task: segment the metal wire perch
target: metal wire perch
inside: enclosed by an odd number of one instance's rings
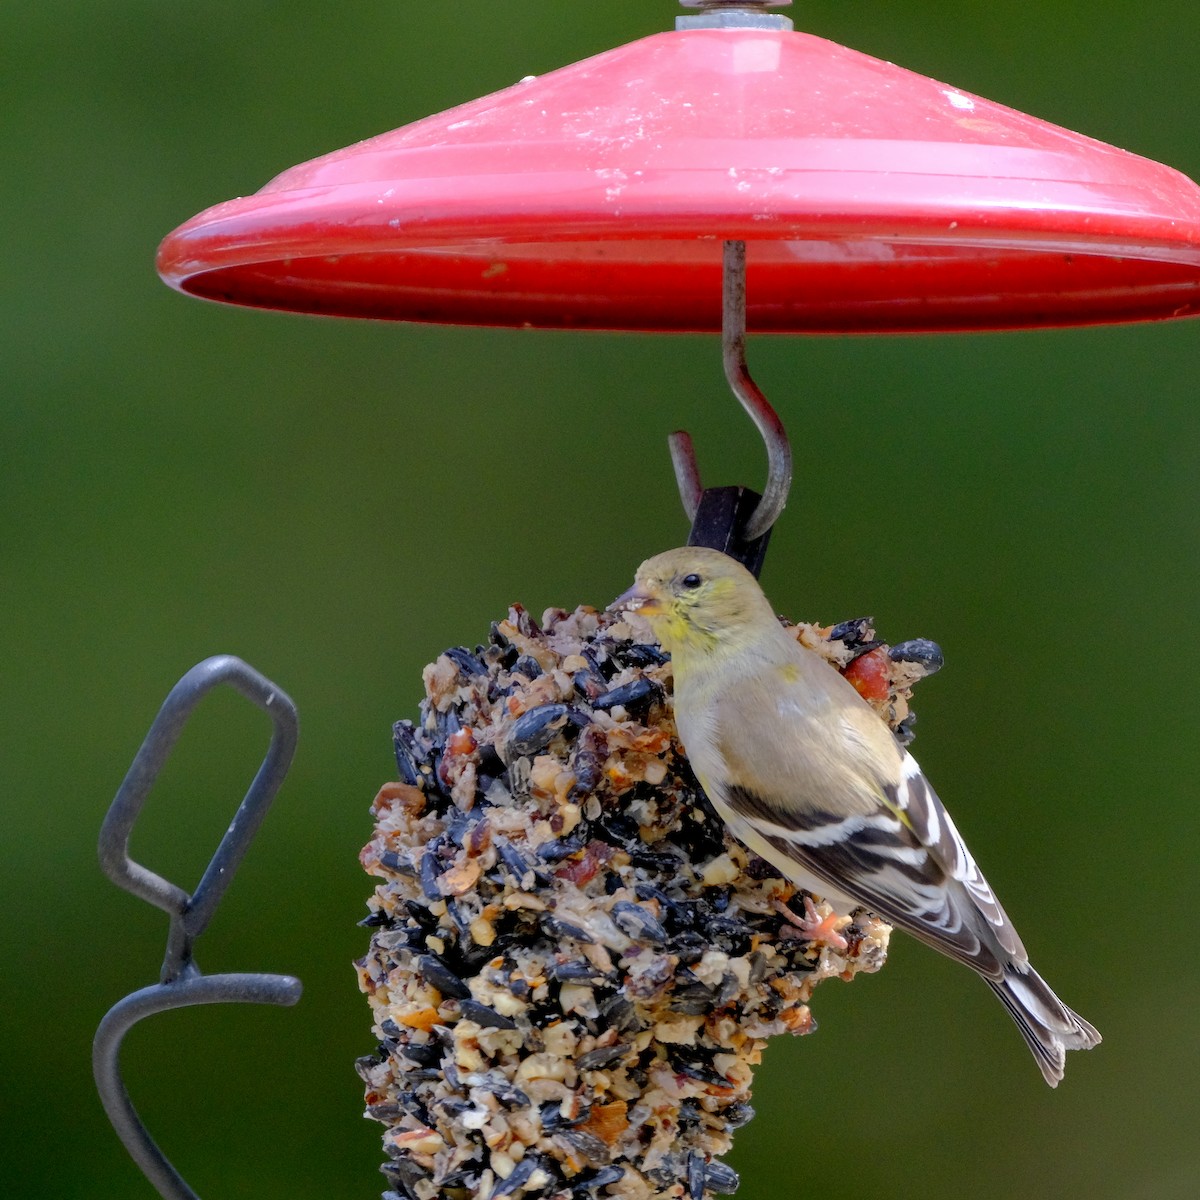
[[[745,353],[746,319],[746,242],[730,240],[723,244],[723,273],[722,357],[726,378],[734,394],[754,422],[765,442],[768,460],[768,478],[762,495],[742,487],[703,489],[690,435],[683,430],[670,434],[668,442],[683,505],[692,527],[687,544],[718,549],[741,561],[757,575],[761,568],[770,531],[786,504],[792,477],[791,448],[782,421],[749,374]]]
[[[292,976],[252,973],[203,975],[193,957],[195,942],[207,926],[280,787],[294,755],[298,729],[295,704],[280,688],[235,656],[214,656],[194,666],[172,689],[152,725],[102,824],[98,857],[111,881],[170,914],[170,929],[159,983],[129,994],[110,1009],[98,1027],[93,1048],[94,1077],[103,1105],[119,1137],[144,1173],[165,1200],[198,1200],[194,1193],[151,1138],[128,1095],[121,1076],[119,1053],[124,1036],[137,1022],[150,1015],[192,1005],[214,1003],[250,1003],[289,1006],[298,1002],[303,985]],[[274,727],[267,754],[193,895],[129,858],[127,841],[149,793],[199,700],[223,683],[232,687],[271,716]]]

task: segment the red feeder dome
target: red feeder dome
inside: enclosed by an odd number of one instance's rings
[[[717,332],[721,327],[721,243],[730,238],[748,242],[748,327],[751,332],[850,332],[973,330],[1179,317],[1200,314],[1200,188],[1177,171],[811,35],[776,29],[690,29],[651,36],[287,170],[254,195],[211,207],[172,233],[160,247],[158,270],[172,287],[209,300],[317,314],[466,324]]]

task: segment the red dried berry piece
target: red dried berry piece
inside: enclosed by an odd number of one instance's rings
[[[851,683],[863,698],[869,701],[883,701],[888,698],[890,686],[889,679],[889,669],[890,663],[885,649],[880,647],[863,654],[854,660],[843,673],[845,678]]]

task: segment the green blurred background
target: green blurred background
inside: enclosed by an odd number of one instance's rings
[[[294,971],[307,988],[296,1010],[194,1009],[151,1020],[128,1038],[126,1078],[151,1128],[205,1200],[376,1196],[379,1128],[364,1120],[352,1059],[373,1047],[350,964],[367,943],[356,923],[371,885],[355,864],[376,786],[391,777],[390,722],[416,710],[422,665],[446,645],[479,640],[507,605],[602,604],[623,588],[639,559],[686,536],[663,439],[686,423],[710,482],[759,482],[762,447],[722,384],[715,342],[701,338],[524,333],[343,323],[220,308],[174,295],[153,274],[156,242],[209,203],[254,190],[283,167],[672,24],[672,0],[471,4],[38,0],[0,15],[4,240],[0,686],[3,690],[0,1119],[5,1196],[150,1196],[104,1118],[90,1083],[89,1040],[107,1006],[156,977],[167,922],[100,876],[93,847],[101,818],[163,696],[188,666],[215,651],[240,654],[290,692],[301,708],[301,746],[292,774],[203,944],[202,968]],[[1198,963],[1190,941],[1196,847],[1198,498],[1196,324],[972,337],[752,341],[751,365],[793,432],[798,479],[763,579],[778,608],[797,618],[834,620],[873,612],[886,636],[938,638],[949,666],[919,691],[919,753],[1055,988],[1105,1033],[1100,1051],[1072,1057],[1062,1089],[1048,1091],[1007,1018],[967,972],[902,938],[883,974],[817,992],[818,1034],[770,1048],[755,1091],[760,1117],[737,1137],[744,1196],[1162,1199],[1200,1195]],[[1132,6],[1109,0],[812,2],[792,10],[799,26],[1200,175],[1200,11],[1191,0]],[[197,879],[265,748],[266,718],[229,693],[204,706],[151,799],[132,848],[141,859],[189,886]]]

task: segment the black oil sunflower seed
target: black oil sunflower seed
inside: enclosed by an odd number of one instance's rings
[[[421,765],[428,766],[428,754],[420,747],[419,734],[411,721],[403,720],[396,723],[393,727],[394,750],[397,765],[402,781],[412,786],[417,786],[422,778]]]
[[[416,1185],[428,1178],[428,1172],[417,1163],[407,1157],[385,1163],[379,1168],[389,1183],[398,1188],[407,1197],[416,1197]]]
[[[471,679],[488,675],[487,667],[480,659],[471,653],[464,647],[453,647],[444,651],[445,656],[451,659],[467,679]]]
[[[541,914],[540,923],[547,935],[554,939],[569,937],[584,943],[594,943],[595,939],[579,926],[548,914]]]
[[[423,976],[431,984],[444,996],[460,999],[470,998],[471,994],[469,987],[447,965],[434,955],[428,954],[417,957],[417,966]]]
[[[625,1173],[625,1168],[614,1164],[602,1168],[585,1176],[581,1176],[582,1185],[595,1194],[595,1190],[620,1181]]]
[[[426,1043],[409,1042],[400,1046],[400,1053],[406,1058],[424,1068],[430,1068],[435,1067],[440,1063],[444,1053],[444,1049],[437,1041]]]
[[[518,887],[525,888],[527,876],[533,875],[533,883],[544,886],[549,883],[549,877],[538,871],[536,867],[524,857],[516,847],[506,839],[496,838],[495,843],[498,857],[513,876]]]
[[[661,665],[667,661],[667,655],[657,647],[642,643],[627,643],[614,648],[614,656],[625,666],[644,668]]]
[[[531,682],[543,674],[542,666],[532,656],[522,655],[513,664],[511,668],[512,673],[522,675]]]
[[[541,1157],[535,1154],[527,1154],[514,1168],[507,1178],[499,1182],[491,1193],[492,1200],[512,1193],[523,1187],[541,1165]]]
[[[635,711],[639,708],[647,706],[651,701],[661,696],[661,690],[658,685],[648,678],[642,677],[605,692],[592,701],[592,708],[606,711],[621,705],[628,711]]]
[[[544,749],[567,723],[568,706],[560,702],[538,706],[522,714],[513,724],[505,744],[509,762],[519,757],[531,757]]]
[[[368,916],[357,922],[358,927],[373,928],[391,928],[394,919],[382,910],[378,910],[368,914]]]
[[[460,1003],[460,1011],[464,1017],[475,1022],[483,1027],[502,1029],[517,1029],[516,1023],[510,1018],[501,1014],[492,1008],[472,999],[462,999]]]
[[[441,865],[439,861],[435,844],[431,844],[426,849],[422,857],[420,869],[420,880],[423,893],[429,901],[442,899],[442,893],[438,883],[438,878],[441,873]]]
[[[850,646],[855,646],[874,638],[874,618],[870,617],[845,620],[833,626],[830,630],[828,635],[829,641],[841,641]]]
[[[612,906],[611,914],[618,927],[631,938],[650,942],[656,945],[665,944],[668,940],[667,931],[649,910],[641,905],[626,901],[618,901]]]
[[[755,1117],[755,1111],[749,1103],[736,1102],[723,1109],[722,1120],[731,1128],[739,1128],[750,1122]]]
[[[627,1044],[619,1043],[613,1045],[594,1049],[579,1056],[576,1061],[577,1069],[581,1071],[594,1070],[607,1066],[626,1055],[631,1047]]]
[[[560,982],[576,982],[596,984],[605,982],[607,976],[585,959],[554,960],[547,967],[547,975]]]
[[[538,857],[547,862],[557,862],[579,853],[584,849],[587,840],[585,831],[584,835],[574,834],[569,838],[559,839],[552,839],[541,844],[537,849]]]
[[[716,1194],[734,1194],[740,1186],[740,1177],[734,1169],[721,1162],[714,1160],[706,1164],[704,1173],[706,1186]]]
[[[500,1080],[485,1076],[479,1083],[473,1085],[495,1096],[500,1103],[509,1110],[513,1110],[531,1107],[531,1100],[525,1092],[504,1080]]]
[[[932,674],[944,667],[944,655],[940,647],[933,641],[923,638],[916,638],[894,645],[888,650],[888,657],[897,662],[912,663],[919,666],[928,674]]]
[[[417,873],[410,861],[396,852],[389,850],[385,850],[379,856],[380,865],[393,872],[414,877]]]
[[[590,1117],[591,1111],[590,1106],[582,1106],[574,1118],[566,1118],[562,1115],[560,1101],[548,1101],[539,1106],[539,1120],[542,1127],[546,1132],[555,1132],[578,1125],[586,1121]]]
[[[635,1005],[618,990],[599,1004],[599,1011],[606,1028],[614,1028],[620,1033],[628,1032],[641,1026]]]
[[[597,1165],[608,1165],[611,1159],[611,1152],[605,1142],[597,1136],[579,1128],[566,1128],[556,1134],[589,1161]]]

